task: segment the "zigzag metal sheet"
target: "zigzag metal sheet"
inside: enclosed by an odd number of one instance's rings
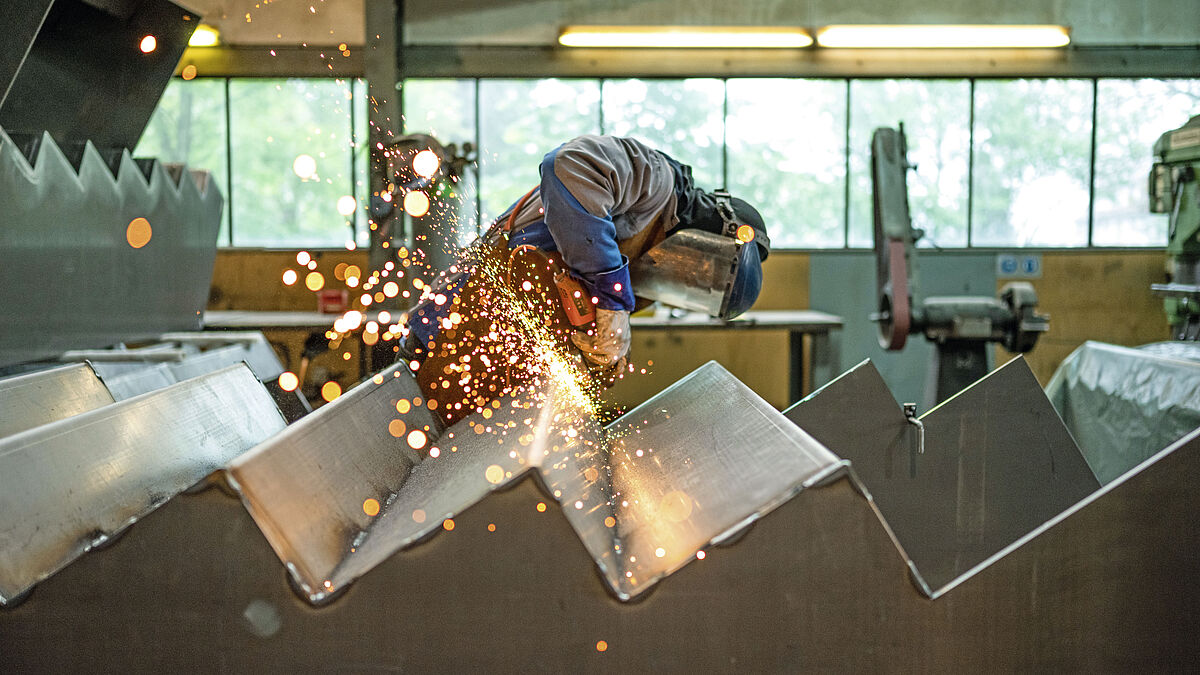
[[[47,370],[0,379],[0,438],[110,404],[115,400],[88,364],[72,364]]]
[[[268,393],[243,364],[155,392],[44,425],[0,440],[0,605],[8,602],[94,546],[217,469],[258,442],[283,428],[284,422]]]
[[[764,516],[748,534],[680,570],[638,604],[616,602],[590,570],[592,559],[553,503],[543,514],[534,507],[547,498],[531,475],[457,515],[455,528],[381,563],[326,609],[297,602],[282,577],[279,561],[240,504],[216,490],[178,497],[145,518],[107,550],[85,557],[46,582],[22,605],[0,612],[0,672],[84,672],[96,665],[137,672],[229,671],[578,672],[1074,672],[1187,671],[1200,659],[1200,583],[1200,532],[1195,517],[1200,499],[1194,477],[1200,469],[1200,434],[1193,434],[1000,552],[967,581],[934,601],[920,595],[906,579],[904,563],[869,502],[844,479],[821,482]]]
[[[477,411],[431,442],[437,454],[420,462],[386,428],[399,420],[407,430],[427,428],[429,414],[414,407],[398,414],[397,399],[411,400],[420,393],[408,372],[398,367],[381,374],[382,384],[366,383],[348,394],[359,402],[325,407],[293,426],[322,430],[319,437],[287,431],[231,465],[230,474],[256,520],[311,601],[321,602],[402,549],[435,532],[451,518],[533,470],[562,508],[617,598],[630,599],[691,560],[699,550],[787,500],[812,479],[839,465],[839,460],[715,363],[709,363],[601,431],[590,418],[575,418],[551,391],[540,407],[509,398],[485,415]]]
[[[126,151],[121,157],[116,176],[90,142],[84,149],[78,172],[48,134],[44,135],[33,166],[0,129],[0,203],[5,204],[5,225],[0,230],[0,287],[21,290],[0,296],[0,365],[55,355],[74,348],[101,347],[128,340],[151,339],[165,331],[198,329],[210,286],[223,198],[214,185],[202,191],[187,171],[176,182],[159,162],[151,164],[148,179]],[[126,237],[131,221],[145,217],[151,226],[151,238],[140,248],[133,248]]]
[[[870,361],[864,362],[786,411],[786,416],[850,462],[919,572],[927,593],[936,594],[976,566],[1098,489],[1099,484],[1022,358],[1016,358],[921,417],[925,430],[924,451],[920,453],[917,428],[908,422]],[[845,423],[850,410],[860,423]]]

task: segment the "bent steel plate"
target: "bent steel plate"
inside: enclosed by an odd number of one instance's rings
[[[152,393],[32,429],[0,440],[0,604],[6,603],[135,520],[198,481],[256,443],[283,428],[284,422],[270,397],[246,367],[239,365]]]
[[[1192,438],[1119,479],[980,566],[969,580],[933,602],[914,590],[904,578],[904,566],[874,510],[848,480],[822,481],[763,517],[747,535],[681,570],[640,604],[617,603],[596,579],[589,557],[569,524],[551,509],[538,513],[547,496],[531,475],[456,516],[454,529],[381,564],[325,610],[295,600],[281,576],[278,560],[241,506],[216,490],[178,497],[145,518],[104,553],[85,557],[46,582],[23,605],[0,614],[0,672],[79,672],[93,670],[96,662],[121,671],[189,672],[213,670],[213,645],[220,645],[220,668],[230,672],[348,670],[419,672],[840,672],[1186,672],[1200,661],[1200,572],[1197,475],[1200,470],[1200,437]]]
[[[432,414],[421,399],[420,388],[404,363],[398,363],[291,425],[284,430],[230,463],[226,474],[271,545],[307,595],[316,602],[342,586],[333,571],[349,553],[374,516],[401,487],[437,428]]]
[[[1099,484],[1022,358],[1018,357],[919,418],[925,429],[924,452],[919,452],[917,428],[908,422],[870,361],[865,361],[784,413],[835,452],[849,460],[919,573],[925,592],[935,595],[967,571],[1098,489]],[[845,424],[850,409],[863,423]]]
[[[139,363],[137,369],[122,368],[120,374],[103,374],[102,378],[105,385],[117,401],[124,400],[146,393],[164,388],[179,381],[172,371],[170,365],[164,363],[150,364]],[[97,367],[98,372],[106,373],[114,370],[103,366],[112,366],[117,364],[108,363]]]
[[[114,399],[88,364],[74,364],[32,373],[0,379],[0,438],[113,403]]]
[[[244,360],[261,382],[277,378],[285,369],[262,331],[199,331],[197,332],[178,332],[162,334],[159,340],[198,347],[206,350],[231,345],[240,345],[244,351],[243,357],[236,360]]]
[[[704,547],[727,537],[794,496],[800,490],[842,464],[837,457],[807,433],[796,426],[717,363],[709,362],[606,427],[606,451],[598,479],[577,482],[580,476],[563,465],[545,467],[547,485],[563,487],[565,513],[619,598],[628,600],[687,563]],[[609,523],[604,505],[610,507],[615,522]],[[592,478],[585,466],[582,477]],[[608,503],[597,498],[608,493]]]
[[[397,552],[447,525],[448,520],[533,470],[556,500],[617,598],[629,600],[692,559],[698,550],[742,527],[794,495],[806,482],[840,465],[837,458],[712,361],[601,431],[591,417],[577,413],[567,400],[546,391],[539,404],[507,398],[484,413],[476,411],[431,442],[430,456],[421,462],[386,432],[399,421],[407,431],[430,423],[428,412],[397,414],[396,400],[417,396],[416,384],[406,370],[394,368],[381,379],[404,383],[403,391],[389,394],[376,384],[377,403],[345,403],[341,414],[331,416],[324,407],[231,465],[230,472],[252,515],[311,602],[321,602]],[[322,430],[326,438],[290,437],[301,424]]]

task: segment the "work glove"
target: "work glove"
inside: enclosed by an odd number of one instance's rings
[[[571,335],[572,342],[581,352],[591,372],[610,382],[625,368],[631,344],[631,332],[629,312],[621,310],[610,310],[597,308],[594,325],[586,330],[578,330]]]

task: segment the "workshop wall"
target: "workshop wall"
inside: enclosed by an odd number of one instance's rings
[[[1165,256],[1161,251],[1110,251],[1082,250],[1042,252],[1042,277],[1031,280],[1040,298],[1040,310],[1051,315],[1051,328],[1027,359],[1043,386],[1064,357],[1088,339],[1123,345],[1136,345],[1168,338],[1160,300],[1150,295],[1149,284],[1163,281]],[[708,360],[717,360],[774,406],[782,408],[793,402],[788,400],[787,333],[783,331],[658,331],[635,334],[631,353],[638,368],[649,372],[619,383],[609,394],[612,405],[629,406],[648,398]],[[285,269],[299,269],[294,252],[251,250],[219,250],[208,309],[316,312],[316,297],[300,281],[287,287],[280,280]],[[820,281],[810,279],[814,257],[870,256],[870,252],[852,253],[837,251],[815,253],[774,251],[764,266],[764,288],[755,309],[811,308],[812,286]],[[360,378],[357,340],[350,340],[312,361],[318,376],[338,381],[345,390]],[[289,369],[296,371],[306,331],[268,331]],[[365,251],[321,251],[312,253],[328,281],[339,261],[366,267]],[[847,352],[842,339],[841,368],[846,369],[867,355]],[[935,259],[962,254],[922,251],[922,263]],[[998,347],[994,363],[1003,363],[1012,356]],[[926,359],[914,350],[915,367],[924,368]],[[828,296],[831,289],[819,289],[817,295]],[[996,293],[1006,279],[996,280]],[[971,260],[986,254],[971,252]],[[865,316],[872,308],[862,307]]]
[[[1030,280],[1038,294],[1040,310],[1050,315],[1050,328],[1027,358],[1040,383],[1045,386],[1061,361],[1085,341],[1092,340],[1127,346],[1132,346],[1170,339],[1161,299],[1150,294],[1150,284],[1166,282],[1165,253],[1159,250],[1110,252],[1081,250],[1047,252],[1042,255],[1042,278]],[[1005,280],[997,280],[998,292]],[[998,355],[1007,353],[1000,349]]]

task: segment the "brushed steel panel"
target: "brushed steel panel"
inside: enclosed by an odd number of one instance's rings
[[[243,364],[155,392],[35,428],[0,440],[0,604],[7,602],[210,473],[285,426],[282,418],[267,392]]]
[[[261,331],[199,331],[195,332],[176,332],[164,334],[158,338],[162,341],[194,346],[207,350],[214,347],[235,344],[242,346],[245,353],[243,359],[259,379],[265,382],[278,377],[285,370],[277,354]]]
[[[178,497],[148,516],[105,552],[85,557],[41,585],[25,603],[0,614],[0,672],[85,672],[96,668],[135,672],[379,671],[384,672],[728,672],[732,673],[1187,672],[1200,662],[1200,583],[1200,529],[1194,522],[1200,499],[1194,477],[1200,469],[1200,437],[1196,435],[1101,491],[981,568],[972,578],[934,601],[921,595],[905,580],[905,567],[876,514],[847,479],[809,488],[761,519],[747,535],[677,572],[639,603],[620,603],[604,590],[574,532],[552,502],[543,514],[535,506],[549,500],[531,476],[455,517],[456,527],[384,562],[328,607],[317,609],[294,599],[277,558],[240,505],[217,490]]]
[[[0,438],[110,404],[115,400],[88,364],[74,364],[32,373],[0,379]]]
[[[168,364],[138,364],[138,368],[117,374],[103,376],[103,382],[116,400],[125,400],[146,393],[164,388],[179,381],[174,375]]]
[[[430,438],[437,424],[427,407],[413,404],[423,396],[406,364],[399,363],[363,382],[231,462],[226,474],[279,557],[288,566],[300,586],[315,602],[340,589],[343,582],[333,572],[373,519],[363,510],[366,500],[375,499],[380,508],[398,491],[419,459],[416,449],[408,445],[408,434],[415,430]],[[396,435],[395,419],[404,424],[404,431]],[[400,413],[397,407],[400,401],[407,401],[406,412]]]
[[[366,384],[305,418],[259,448],[231,463],[230,473],[252,514],[311,602],[323,602],[398,551],[441,529],[444,522],[532,471],[562,505],[565,514],[617,597],[628,601],[692,559],[699,549],[741,528],[794,495],[806,482],[840,465],[840,461],[716,363],[711,361],[605,429],[548,390],[538,404],[506,397],[486,413],[474,412],[429,443],[437,452],[422,460],[386,431],[390,420],[403,420],[406,429],[431,427],[427,411],[398,415],[395,401],[420,395],[410,374],[396,367],[382,375],[383,385]],[[372,499],[377,515],[363,508]]]

